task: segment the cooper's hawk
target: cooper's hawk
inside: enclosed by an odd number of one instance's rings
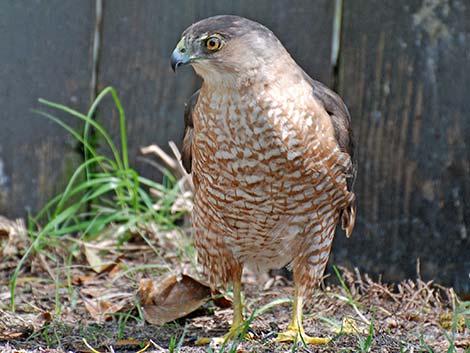
[[[197,22],[185,30],[171,57],[172,69],[189,63],[203,79],[202,88],[192,96],[185,113],[185,135],[183,143],[183,163],[188,172],[192,172],[195,188],[194,206],[192,220],[198,257],[213,284],[233,282],[234,302],[234,319],[229,333],[217,341],[233,337],[243,322],[241,298],[241,275],[245,265],[261,269],[278,268],[291,263],[295,282],[295,296],[292,319],[286,331],[278,336],[278,340],[285,341],[300,339],[308,343],[324,343],[329,339],[308,337],[302,329],[302,302],[320,280],[327,262],[336,226],[340,219],[348,237],[353,230],[355,219],[355,196],[351,189],[355,169],[352,161],[353,147],[349,113],[341,98],[325,86],[309,77],[296,63],[273,33],[261,24],[237,16],[216,16]]]

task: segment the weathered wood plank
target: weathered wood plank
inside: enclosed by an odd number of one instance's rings
[[[66,104],[83,110],[88,106],[89,88],[90,51],[93,25],[93,1],[71,1],[51,0],[46,2],[34,1],[15,1],[0,2],[0,76],[2,80],[0,87],[1,112],[0,127],[0,214],[11,216],[26,216],[26,210],[37,210],[58,191],[70,174],[78,159],[78,154],[74,152],[75,144],[63,129],[51,122],[31,112],[32,108],[38,108],[37,98],[41,97]]]
[[[340,73],[340,93],[350,108],[358,144],[359,171],[357,180],[358,212],[357,228],[352,238],[336,237],[333,261],[360,267],[369,272],[382,273],[387,281],[416,276],[416,261],[420,258],[422,275],[427,279],[434,278],[447,284],[452,284],[461,291],[470,291],[469,275],[470,271],[470,101],[468,97],[470,76],[470,5],[466,1],[355,0],[345,1]]]
[[[104,15],[103,50],[99,78],[100,88],[110,85],[116,87],[125,108],[128,119],[129,142],[132,164],[145,174],[155,177],[156,170],[135,161],[140,147],[154,142],[166,148],[169,140],[180,142],[183,130],[183,108],[186,101],[197,88],[200,83],[190,68],[184,68],[175,75],[169,65],[169,58],[183,30],[192,23],[200,19],[219,14],[235,14],[251,18],[264,24],[275,32],[302,66],[315,77],[328,83],[330,79],[330,42],[332,23],[333,4],[330,0],[276,1],[207,1],[201,2],[185,0],[173,1],[147,1],[132,2],[121,0],[114,0],[105,4]],[[119,136],[116,112],[110,115],[106,109],[102,109],[99,116],[111,129],[115,137]]]

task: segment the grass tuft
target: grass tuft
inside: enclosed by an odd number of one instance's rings
[[[15,289],[20,270],[32,253],[40,252],[47,246],[54,245],[63,235],[79,233],[80,239],[89,240],[106,235],[106,230],[114,225],[124,243],[133,234],[139,234],[146,242],[145,232],[148,224],[156,224],[159,229],[174,229],[176,220],[181,217],[181,212],[171,212],[171,206],[178,195],[179,187],[174,178],[169,172],[165,174],[166,180],[165,184],[160,184],[139,175],[129,164],[125,115],[120,101],[114,88],[108,87],[99,94],[87,113],[83,114],[64,105],[41,99],[40,103],[58,113],[67,115],[82,122],[81,132],[53,114],[40,110],[34,112],[56,123],[73,136],[82,146],[84,153],[84,159],[69,179],[65,190],[51,200],[34,217],[30,217],[28,229],[32,241],[17,265],[10,282],[11,300],[11,311],[15,310]],[[111,97],[119,117],[120,137],[119,148],[106,130],[95,118],[98,107],[107,96]],[[95,139],[104,141],[104,147],[98,149],[94,143]],[[158,197],[148,191],[152,189],[158,191]],[[153,206],[158,202],[158,210]],[[96,134],[91,134],[92,129]]]

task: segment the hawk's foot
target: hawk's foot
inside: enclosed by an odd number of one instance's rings
[[[244,330],[246,324],[244,321],[239,325],[234,327],[232,326],[230,330],[224,335],[219,337],[199,337],[194,344],[199,345],[205,345],[210,344],[211,347],[215,347],[220,346],[225,343],[231,340],[240,336]],[[251,332],[247,332],[244,338],[249,339],[253,339],[253,335]]]
[[[301,328],[294,326],[289,325],[287,331],[280,333],[277,338],[277,342],[302,342],[306,344],[312,344],[317,345],[326,344],[330,342],[330,338],[315,337],[311,337],[306,334]]]

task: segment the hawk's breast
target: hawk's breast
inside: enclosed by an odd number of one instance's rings
[[[332,217],[332,208],[327,190],[332,189],[328,184],[326,170],[309,166],[305,156],[318,148],[318,160],[323,159],[321,145],[329,142],[320,138],[332,128],[320,117],[314,116],[314,109],[307,109],[300,94],[290,94],[284,100],[274,99],[272,94],[262,91],[257,95],[234,92],[209,92],[202,89],[195,111],[193,147],[193,173],[199,184],[195,200],[194,225],[220,234],[235,254],[247,262],[256,261],[262,247],[263,261],[270,258],[273,263],[266,262],[268,267],[277,267],[291,260],[292,249],[282,249],[299,238],[299,234],[309,233],[319,220],[315,216],[320,211]]]

